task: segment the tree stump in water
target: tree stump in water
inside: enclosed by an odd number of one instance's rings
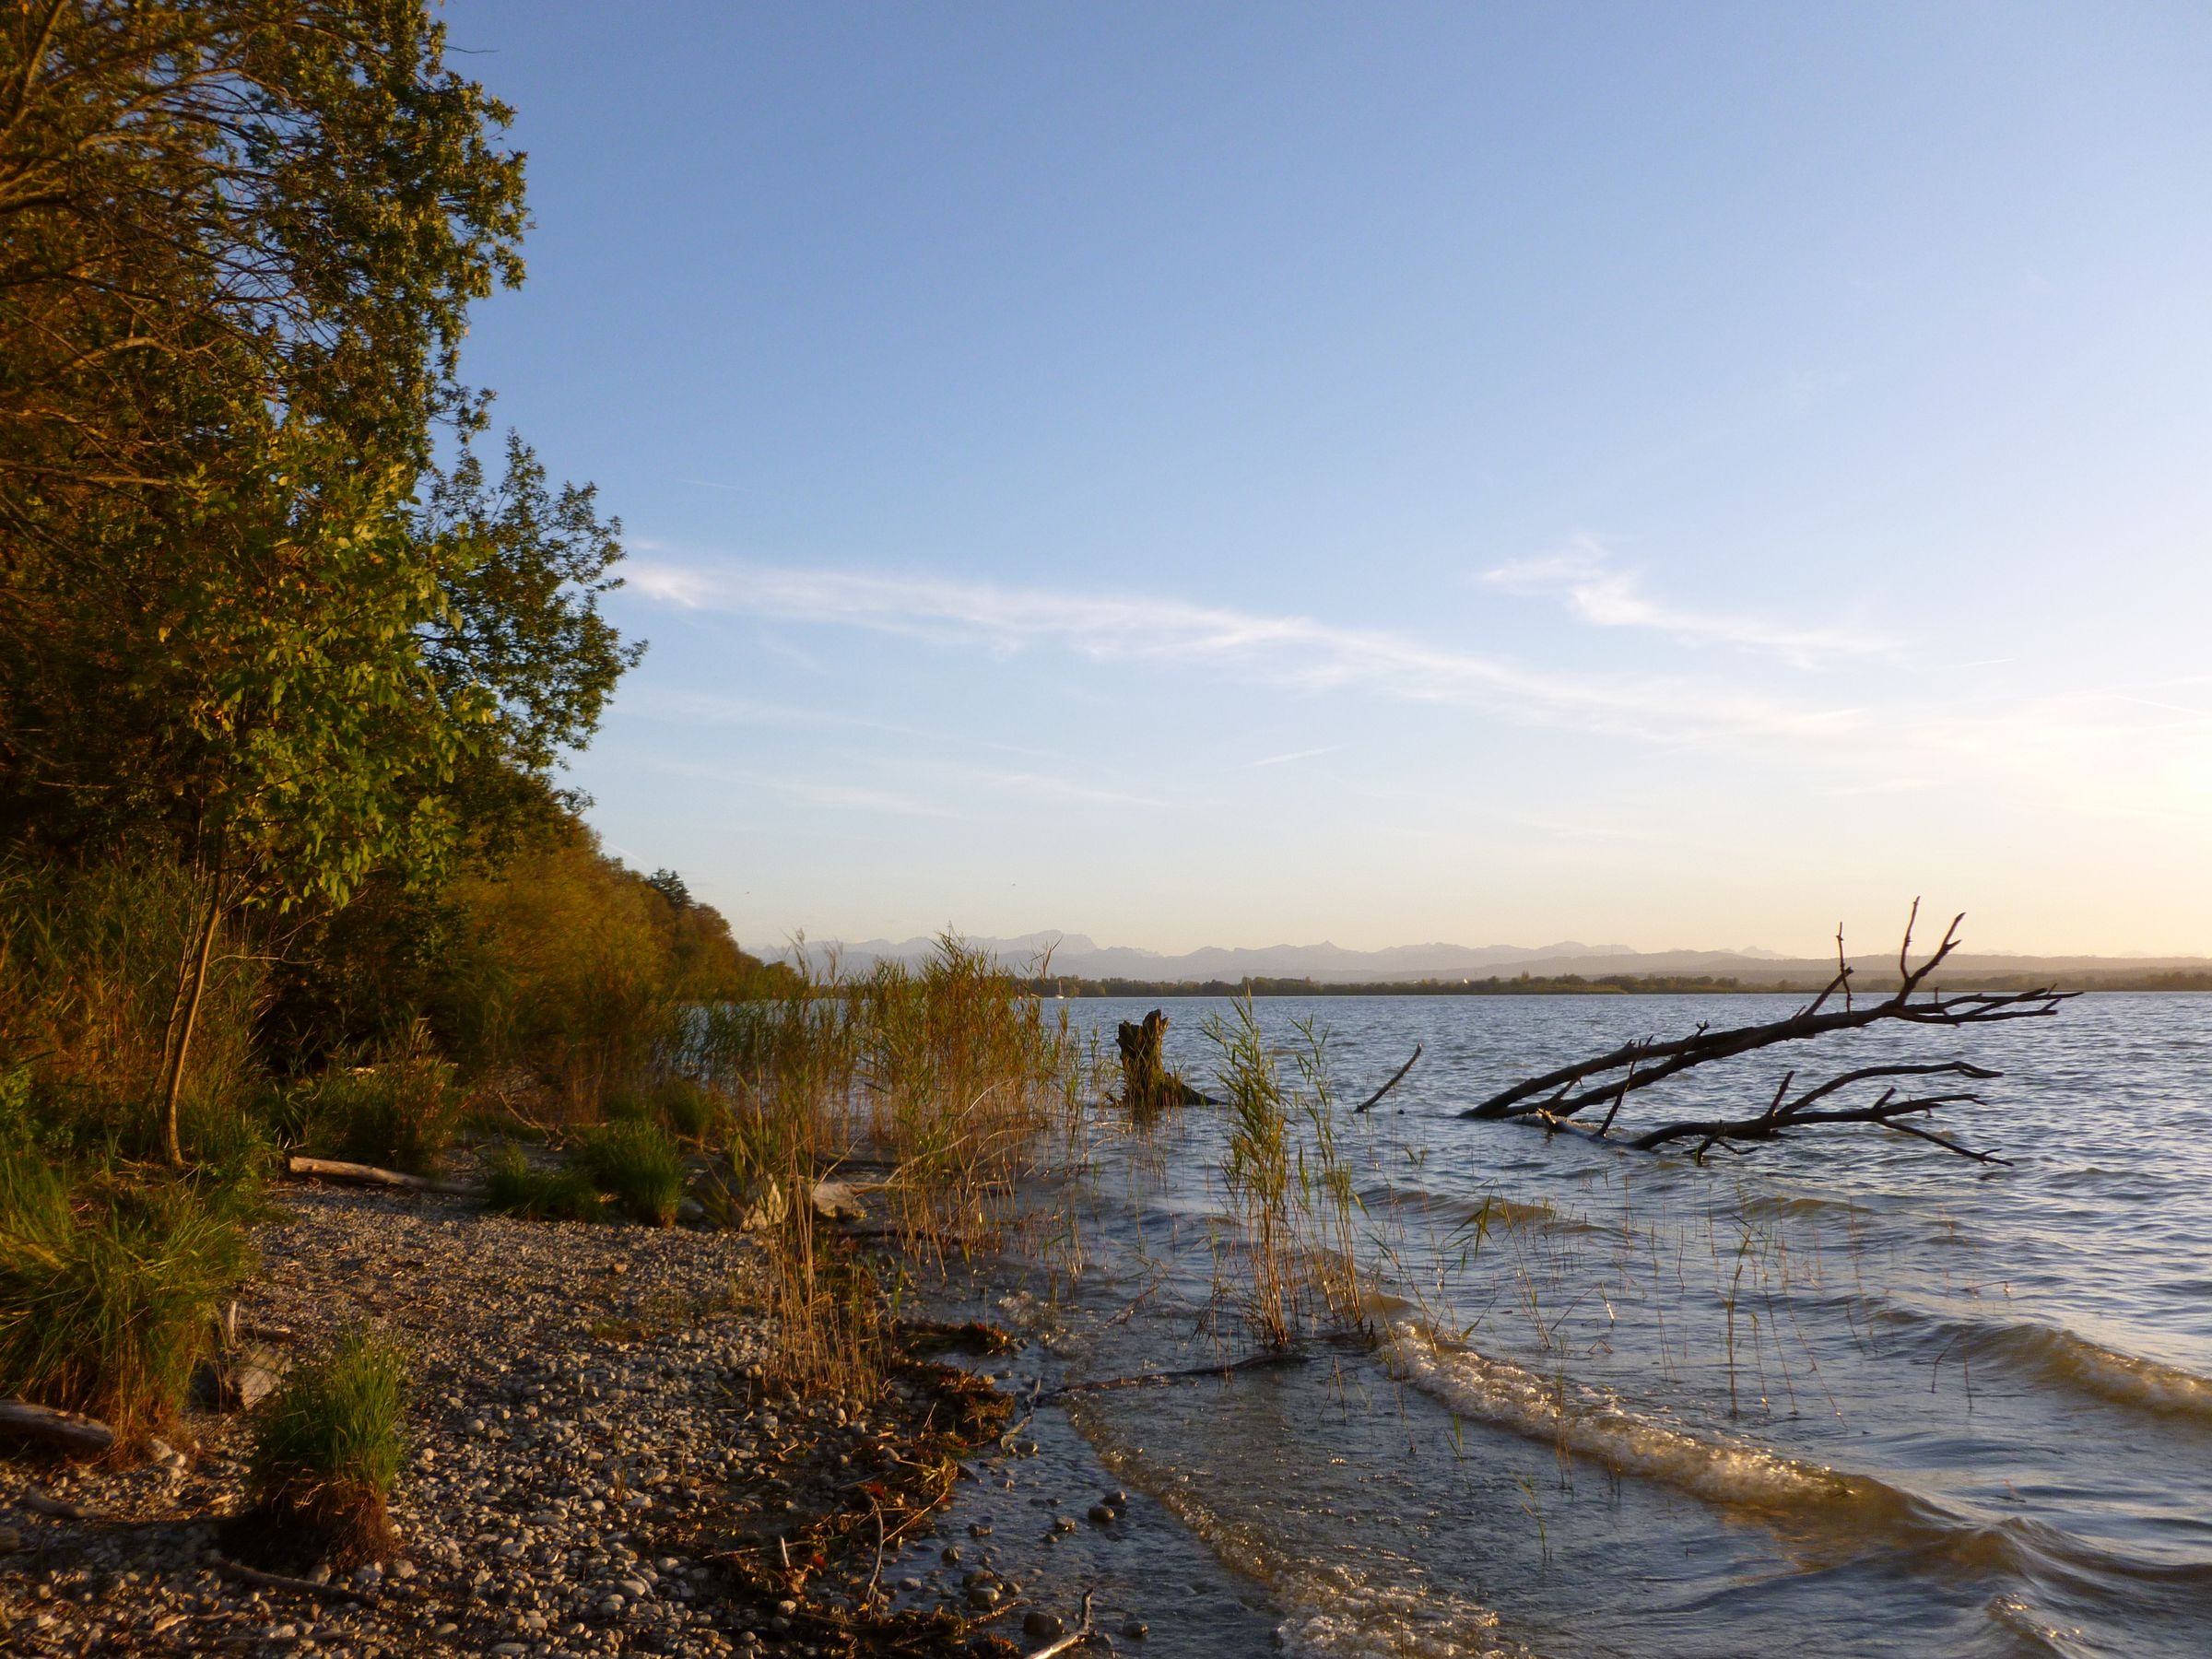
[[[1117,1041],[1124,1082],[1123,1103],[1134,1112],[1142,1112],[1173,1105],[1204,1103],[1206,1097],[1183,1082],[1179,1076],[1167,1068],[1162,1053],[1163,1039],[1168,1021],[1163,1012],[1155,1008],[1141,1022],[1120,1021]]]

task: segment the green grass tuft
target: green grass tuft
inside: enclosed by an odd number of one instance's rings
[[[610,1091],[603,1102],[602,1114],[606,1123],[658,1123],[680,1140],[694,1143],[703,1140],[721,1115],[714,1096],[702,1085],[688,1077],[671,1076],[647,1085]]]
[[[0,1153],[0,1393],[105,1419],[126,1447],[174,1418],[194,1368],[214,1344],[218,1311],[245,1277],[253,1257],[240,1223],[241,1194],[179,1179],[133,1182],[102,1171],[73,1184],[67,1172],[26,1147]]]
[[[691,1142],[703,1141],[720,1116],[715,1100],[705,1088],[693,1079],[678,1076],[664,1079],[653,1091],[661,1120],[681,1140]]]
[[[590,1176],[569,1166],[548,1171],[535,1169],[518,1147],[501,1145],[484,1158],[486,1205],[491,1210],[529,1219],[593,1221],[601,1218],[602,1202]]]
[[[673,1140],[657,1124],[631,1120],[605,1124],[583,1138],[575,1153],[573,1164],[601,1190],[613,1197],[631,1219],[664,1228],[673,1223],[684,1192],[686,1173],[682,1154]]]
[[[264,1524],[272,1532],[301,1527],[338,1566],[387,1558],[395,1546],[384,1502],[406,1453],[403,1429],[408,1389],[404,1354],[392,1343],[358,1330],[347,1335],[325,1359],[293,1371],[257,1413],[250,1482]]]

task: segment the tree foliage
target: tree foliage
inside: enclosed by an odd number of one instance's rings
[[[342,433],[340,453],[417,470],[429,460],[432,421],[469,410],[455,371],[469,303],[522,276],[523,160],[498,142],[511,112],[443,65],[444,34],[421,0],[20,0],[0,26],[0,514],[17,533],[56,550],[97,555],[76,523],[88,505],[112,496],[189,494],[207,488],[239,439],[274,419],[300,420]]]
[[[43,857],[147,856],[178,861],[201,886],[200,922],[179,963],[162,1061],[169,1143],[211,950],[232,913],[327,914],[380,871],[431,887],[473,822],[512,834],[548,818],[550,769],[591,735],[614,681],[635,658],[598,611],[621,548],[588,486],[551,490],[533,453],[512,438],[496,486],[469,447],[484,405],[459,382],[457,354],[470,303],[522,277],[523,159],[501,144],[507,109],[444,64],[444,35],[422,0],[23,0],[0,19],[0,845]],[[460,440],[448,470],[431,465],[441,429]]]
[[[620,584],[611,571],[622,556],[619,522],[599,519],[594,487],[565,484],[555,493],[534,451],[510,432],[501,478],[492,485],[473,448],[465,447],[451,470],[430,476],[414,530],[438,559],[442,604],[420,631],[423,660],[449,707],[480,698],[488,715],[482,739],[458,759],[461,795],[475,830],[495,840],[527,818],[542,824],[542,794],[515,781],[544,777],[564,751],[582,747],[595,729],[606,700],[622,673],[642,654],[642,642],[624,644],[597,607],[600,597]]]

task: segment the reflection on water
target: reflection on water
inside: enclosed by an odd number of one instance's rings
[[[1985,1171],[1901,1137],[1853,1129],[1702,1167],[1453,1115],[1505,1081],[1634,1036],[1781,1013],[1780,998],[1288,998],[1261,1003],[1263,1027],[1288,1041],[1300,1015],[1325,1022],[1347,1092],[1383,1077],[1421,1041],[1423,1062],[1345,1141],[1359,1164],[1361,1253],[1385,1293],[1380,1345],[1324,1346],[1309,1362],[1208,1383],[1077,1395],[1071,1417],[1120,1478],[1147,1493],[1271,1599],[1284,1645],[1309,1653],[1686,1655],[1744,1653],[2200,1655],[2212,1648],[2212,998],[2102,995],[2002,1030],[1859,1033],[1834,1045],[1837,1069],[1887,1058],[1967,1057],[2008,1074],[1947,1122],[1971,1144],[2002,1146],[2016,1166]],[[1105,1377],[1236,1356],[1244,1343],[1216,1296],[1222,1273],[1219,1114],[1194,1108],[1142,1140],[1107,1139],[1065,1202],[1078,1217],[1084,1270],[1072,1283],[1041,1270],[1021,1307],[1066,1375]],[[1682,1078],[1678,1104],[1762,1101],[1782,1068],[1749,1061]],[[1171,1004],[1170,1059],[1204,1077],[1203,1003]],[[1141,1004],[1068,1003],[1079,1029],[1108,1032]]]

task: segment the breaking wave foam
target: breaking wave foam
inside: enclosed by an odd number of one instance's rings
[[[1558,1446],[1641,1477],[1660,1481],[1715,1503],[1783,1511],[1849,1510],[1903,1521],[1926,1509],[1921,1500],[1872,1478],[1700,1435],[1624,1407],[1614,1395],[1583,1386],[1552,1382],[1508,1361],[1487,1358],[1472,1349],[1439,1344],[1420,1326],[1406,1324],[1394,1328],[1394,1356],[1400,1374],[1454,1411]]]

